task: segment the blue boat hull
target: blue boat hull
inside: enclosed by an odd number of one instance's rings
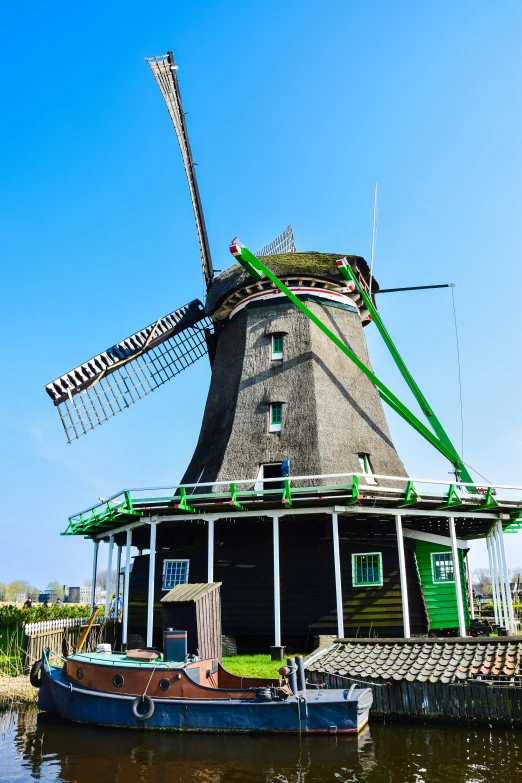
[[[306,690],[285,700],[264,701],[248,699],[154,699],[154,712],[148,720],[141,720],[133,714],[132,705],[136,697],[90,690],[73,685],[64,678],[61,669],[47,664],[43,665],[38,707],[44,711],[55,712],[67,720],[82,723],[124,728],[196,732],[357,733],[367,724],[372,692],[361,690],[350,693],[345,690]]]

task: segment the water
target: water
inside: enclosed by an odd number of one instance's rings
[[[436,726],[430,728],[412,725],[383,725],[374,721],[366,732],[358,738],[344,737],[263,737],[224,735],[182,735],[85,727],[66,723],[53,716],[28,711],[5,714],[0,718],[0,783],[149,783],[460,783],[520,783],[522,774],[520,747],[522,734],[511,731]]]

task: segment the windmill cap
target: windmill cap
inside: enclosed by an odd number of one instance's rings
[[[363,277],[369,277],[369,267],[365,259],[359,256],[315,252],[317,251],[267,256],[262,258],[263,263],[271,269],[281,279],[291,276],[310,277],[333,282],[338,284],[342,280],[337,266],[340,260],[360,272]],[[205,307],[207,314],[212,315],[233,292],[253,282],[249,275],[240,264],[234,264],[215,278],[208,292]],[[233,245],[239,249],[241,245],[235,237],[231,244],[231,253]],[[372,287],[373,291],[378,290],[378,285],[374,278]]]

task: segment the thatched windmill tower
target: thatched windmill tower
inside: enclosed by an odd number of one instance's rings
[[[278,466],[290,459],[292,475],[320,475],[354,472],[374,472],[382,475],[405,476],[404,467],[393,445],[378,391],[368,378],[344,357],[325,335],[279,291],[268,281],[255,284],[242,267],[237,263],[215,279],[207,294],[206,311],[217,325],[218,340],[213,359],[212,377],[197,447],[182,482],[195,483],[232,480],[240,476],[276,476]],[[338,255],[319,253],[293,253],[264,258],[266,263],[310,309],[331,326],[366,365],[371,366],[363,326],[369,321],[355,302],[359,297],[349,290],[335,265]],[[370,273],[364,258],[353,256],[349,261],[364,277]]]

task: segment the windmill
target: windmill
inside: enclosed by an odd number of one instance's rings
[[[239,475],[259,475],[259,481],[275,471],[288,469],[289,459],[298,474],[324,474],[349,471],[396,476],[405,475],[405,469],[395,450],[381,403],[386,402],[452,462],[458,479],[472,481],[436,416],[415,383],[385,329],[374,305],[379,286],[362,257],[350,256],[339,266],[339,254],[297,253],[291,227],[245,262],[240,251],[235,254],[240,263],[215,276],[173,53],[147,60],[167,107],[179,143],[195,219],[206,298],[205,304],[196,298],[46,385],[45,389],[56,407],[70,443],[158,388],[208,353],[212,367],[212,376],[199,440],[183,481],[193,483],[232,479]],[[429,420],[433,435],[373,374],[362,328],[374,320],[409,386]],[[317,330],[299,302],[320,322],[326,320],[350,350],[352,362],[347,362],[324,329]],[[267,265],[256,268],[256,260],[264,257]]]

